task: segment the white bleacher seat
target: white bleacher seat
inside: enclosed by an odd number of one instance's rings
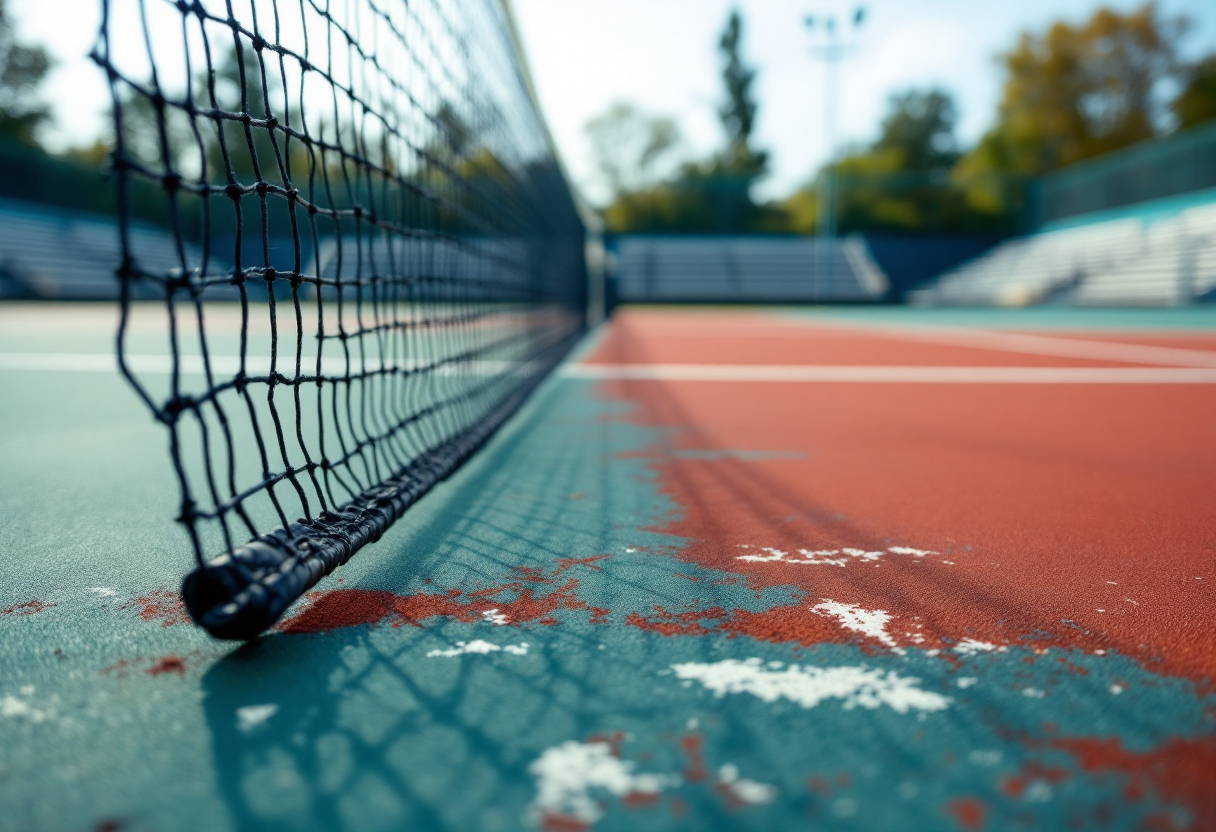
[[[114,273],[121,256],[116,220],[112,217],[0,199],[0,270],[4,275],[8,296],[71,300],[103,300],[118,298],[118,281]],[[141,266],[148,271],[161,275],[179,267],[178,253],[171,234],[151,227],[133,226],[129,232]],[[198,251],[188,246],[187,256],[191,263],[198,263]],[[153,296],[150,288],[137,294]]]
[[[1143,217],[1113,219],[1042,232],[1005,242],[980,257],[942,274],[933,285],[910,294],[912,303],[950,305],[992,305],[1015,306],[1060,301],[1077,305],[1181,305],[1216,290],[1216,202],[1164,213],[1148,213]]]
[[[662,237],[628,236],[619,240],[616,257],[617,292],[620,300],[637,302],[724,301],[728,302],[859,301],[876,299],[886,291],[887,281],[861,239],[822,241],[814,239],[747,237]]]

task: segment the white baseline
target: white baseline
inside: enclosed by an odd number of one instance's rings
[[[765,365],[654,364],[568,364],[559,369],[560,376],[573,379],[654,381],[840,383],[1023,384],[1216,384],[1216,368],[1095,367],[922,366]]]

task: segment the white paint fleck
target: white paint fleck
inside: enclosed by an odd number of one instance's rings
[[[1112,695],[1120,695],[1125,689],[1123,685],[1117,684],[1112,684],[1109,689]]]
[[[1106,650],[1104,649],[1098,649],[1094,650],[1094,655],[1100,656],[1104,656],[1106,654]]]
[[[1003,646],[999,646],[993,643],[980,641],[973,639],[965,638],[952,648],[954,652],[964,655],[975,655],[982,652],[1007,652],[1007,648]]]
[[[897,546],[895,547],[888,547],[888,551],[895,554],[911,555],[920,558],[930,554],[940,554],[934,551],[917,549],[911,547]]]
[[[1101,613],[1105,613],[1107,611],[1104,609],[1100,608],[1096,608],[1096,611]]]
[[[859,807],[858,801],[851,798],[841,798],[834,801],[832,808],[833,814],[839,818],[847,818],[855,815]]]
[[[54,710],[36,708],[27,702],[11,695],[0,697],[0,718],[25,719],[33,723],[40,723],[54,717]],[[27,689],[31,692],[24,695],[29,695],[33,692],[32,688],[22,688],[23,694]]]
[[[604,792],[619,797],[632,793],[656,794],[666,787],[679,784],[679,777],[658,774],[634,773],[634,763],[616,758],[609,743],[568,741],[544,751],[527,769],[536,780],[537,794],[529,808],[530,820],[535,824],[543,823],[546,818],[563,818],[590,825],[602,817],[604,811],[592,792]]]
[[[886,626],[892,617],[886,610],[867,610],[859,606],[834,601],[830,599],[825,600],[811,608],[814,613],[835,617],[844,628],[869,636],[890,647],[896,647],[896,643],[886,631]]]
[[[956,565],[955,562],[947,560],[943,560],[942,563],[948,565]]]
[[[1047,695],[1044,690],[1028,687],[1021,690],[1023,695],[1024,696],[1029,698],[1042,699]]]
[[[962,689],[966,689],[976,684],[979,680],[975,677],[962,677],[955,681],[958,688]]]
[[[483,655],[501,651],[514,655],[526,655],[529,647],[528,643],[524,642],[517,645],[509,645],[501,646],[478,639],[470,642],[458,641],[454,647],[446,650],[433,650],[426,653],[427,657],[454,657],[467,654],[478,654]]]
[[[1030,782],[1027,786],[1024,793],[1024,799],[1028,802],[1046,802],[1052,799],[1053,794],[1050,785],[1044,781],[1036,779]]]
[[[500,613],[499,609],[493,608],[482,612],[483,621],[492,625],[499,626],[507,625],[509,621],[505,614]]]
[[[115,596],[118,593],[114,589],[106,587],[92,587],[89,591],[100,596],[105,597]]]
[[[784,561],[789,552],[769,547],[756,547],[761,552],[767,553],[765,554],[749,554],[737,556],[738,560],[750,562],[771,562]],[[738,548],[754,548],[748,545],[742,545]],[[787,561],[796,563],[801,561]]]
[[[24,685],[18,690],[22,696],[29,697],[33,696],[35,694],[36,690],[35,686],[31,685]]]
[[[1117,582],[1108,580],[1107,579],[1106,583],[1112,585],[1117,585]]]
[[[968,759],[973,765],[990,767],[998,765],[1002,759],[1002,753],[998,750],[973,750],[968,754]]]
[[[797,555],[791,556],[789,552],[771,547],[765,547],[742,544],[736,548],[751,549],[763,554],[752,553],[736,556],[738,560],[750,562],[777,562],[794,565],[828,565],[844,567],[852,560],[864,562],[875,561],[889,553],[904,555],[912,555],[919,558],[929,554],[939,554],[928,550],[924,550],[907,547],[890,547],[885,551],[874,551],[847,547],[829,550],[810,550],[802,548],[797,550]]]
[[[726,764],[719,769],[719,780],[731,793],[740,802],[753,805],[760,805],[772,802],[778,796],[778,789],[772,785],[761,783],[740,777],[738,769],[734,764]]]
[[[952,700],[948,697],[918,688],[919,679],[859,666],[847,666],[824,668],[790,665],[780,671],[767,670],[758,657],[744,660],[729,659],[711,663],[688,663],[672,665],[672,670],[684,681],[695,680],[720,698],[727,694],[746,693],[770,703],[784,699],[809,709],[828,699],[840,699],[847,710],[857,707],[876,709],[884,705],[900,713],[907,713],[911,710],[936,711],[946,709]]]
[[[279,711],[279,705],[272,703],[241,707],[236,710],[237,728],[243,732],[249,732],[265,723]]]
[[[1138,602],[1137,602],[1130,598],[1125,598],[1126,601],[1134,605],[1139,605]]]
[[[696,730],[699,726],[699,720],[695,718],[691,718],[686,721],[686,730],[691,732]]]

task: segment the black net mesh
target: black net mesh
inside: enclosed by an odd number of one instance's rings
[[[181,495],[181,516],[199,564],[182,589],[193,619],[219,637],[247,638],[269,627],[302,592],[381,533],[438,480],[454,470],[522,401],[581,331],[585,298],[582,224],[528,84],[503,0],[179,0],[108,0],[95,58],[111,82],[115,134],[114,169],[120,200],[122,317],[117,340],[122,370],[167,432]],[[172,269],[141,254],[149,232],[136,218],[153,218],[171,235],[176,254]]]

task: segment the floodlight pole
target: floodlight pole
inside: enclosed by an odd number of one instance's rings
[[[815,275],[817,297],[824,296],[822,283],[826,270],[825,265],[831,262],[829,251],[830,243],[837,235],[836,200],[836,183],[832,167],[836,159],[837,103],[840,61],[855,51],[855,43],[842,43],[838,36],[836,17],[830,15],[822,18],[808,15],[803,22],[812,31],[821,21],[826,34],[825,43],[811,48],[812,55],[825,61],[826,74],[824,129],[828,147],[827,161],[824,166],[818,189],[817,234],[820,243],[816,246],[817,259]],[[852,16],[852,31],[857,32],[865,17],[864,7],[858,7]]]

